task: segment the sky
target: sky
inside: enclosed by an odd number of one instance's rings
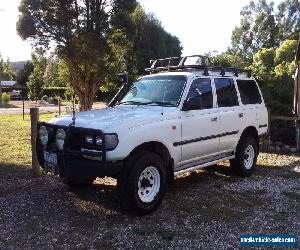
[[[240,12],[243,6],[247,5],[250,0],[156,0],[138,0],[146,11],[154,13],[161,22],[166,31],[178,37],[183,47],[183,55],[201,54],[215,51],[220,52],[225,51],[230,44],[231,37],[231,33],[235,26],[239,25],[240,19]],[[24,41],[17,35],[16,28],[16,23],[19,15],[18,8],[20,0],[0,0],[0,53],[4,59],[8,58],[12,61],[30,60],[32,48],[28,42]],[[275,0],[275,3],[280,1]]]

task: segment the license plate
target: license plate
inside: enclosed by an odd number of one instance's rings
[[[44,158],[45,162],[56,166],[57,164],[57,155],[56,153],[52,153],[45,151],[44,152]]]

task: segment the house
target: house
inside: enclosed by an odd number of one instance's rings
[[[11,90],[21,89],[24,87],[22,86],[15,81],[1,81],[1,88],[3,88]]]

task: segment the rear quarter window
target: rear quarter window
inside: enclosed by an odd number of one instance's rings
[[[241,101],[244,105],[251,104],[260,104],[262,103],[262,99],[257,85],[255,81],[253,80],[237,80],[237,85],[240,93]]]

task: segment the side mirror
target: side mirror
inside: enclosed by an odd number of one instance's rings
[[[190,98],[184,101],[182,109],[182,111],[196,110],[201,109],[201,97],[192,97],[194,98]]]
[[[119,73],[118,76],[120,79],[121,84],[127,84],[128,82],[128,76],[127,72],[122,72],[124,73]]]

